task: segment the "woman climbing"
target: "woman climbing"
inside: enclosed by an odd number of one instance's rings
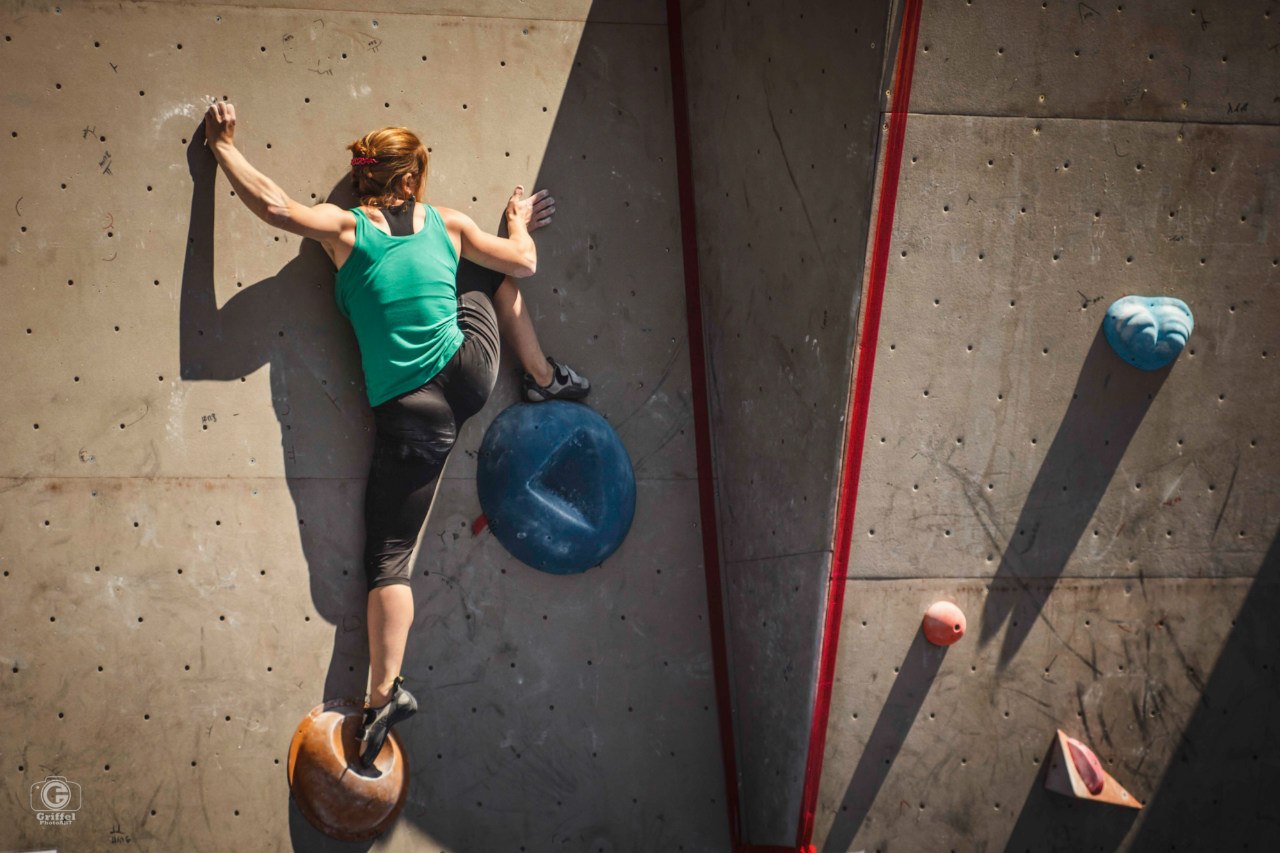
[[[443,467],[464,422],[483,407],[496,381],[501,333],[524,368],[523,391],[528,401],[582,398],[590,384],[570,368],[543,355],[514,278],[534,274],[537,254],[530,233],[551,223],[556,205],[545,189],[527,197],[518,185],[506,205],[507,238],[487,234],[464,212],[423,204],[429,153],[418,137],[404,128],[386,126],[350,143],[352,184],[361,204],[348,210],[332,204],[301,205],[251,165],[234,146],[235,110],[231,103],[214,102],[203,119],[207,143],[240,199],[266,223],[319,242],[337,267],[335,299],[355,331],[377,432],[365,497],[366,542],[363,557],[368,589],[367,618],[371,668],[368,704],[360,731],[362,764],[372,766],[391,726],[416,713],[417,701],[402,685],[401,667],[414,612],[409,557],[433,502]]]

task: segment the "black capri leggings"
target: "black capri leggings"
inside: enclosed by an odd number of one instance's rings
[[[424,385],[372,408],[377,431],[365,496],[366,541],[363,560],[369,589],[390,584],[410,584],[410,555],[433,503],[445,463],[463,423],[483,407],[495,385],[500,355],[499,332],[492,298],[504,275],[481,267],[463,259],[458,268],[458,322],[465,340],[444,368]]]

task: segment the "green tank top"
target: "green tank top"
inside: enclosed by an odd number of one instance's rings
[[[374,226],[360,208],[351,209],[356,218],[355,248],[336,274],[335,297],[340,311],[352,323],[358,343],[369,402],[373,407],[426,383],[448,363],[465,338],[457,323],[456,276],[459,259],[439,212],[425,204],[426,218],[421,232],[401,237],[391,236]]]

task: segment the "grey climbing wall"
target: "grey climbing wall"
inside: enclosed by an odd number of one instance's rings
[[[366,660],[360,510],[371,432],[353,337],[334,308],[324,254],[250,216],[191,139],[210,97],[235,101],[247,155],[300,200],[340,197],[346,141],[379,124],[406,123],[433,146],[428,198],[492,225],[515,182],[551,187],[560,201],[555,228],[540,235],[540,273],[523,287],[547,347],[593,377],[593,404],[617,426],[637,466],[640,499],[632,537],[605,565],[575,579],[543,576],[512,562],[476,520],[472,457],[488,420],[515,396],[509,370],[489,407],[466,428],[415,562],[418,615],[407,673],[426,706],[403,730],[414,772],[406,813],[381,844],[397,851],[729,849],[703,575],[664,9],[659,2],[369,2],[10,3],[0,14],[2,355],[9,368],[0,474],[2,849],[327,849],[289,801],[282,762],[295,722],[321,699],[362,693]],[[1268,2],[1102,4],[1040,0],[924,0],[815,839],[821,850],[1261,849],[1280,817],[1270,792],[1280,591],[1275,454],[1277,315],[1278,10]],[[713,433],[744,840],[789,845],[798,821],[819,634],[830,547],[886,79],[902,4],[762,3],[687,3],[683,11]],[[1111,355],[1097,329],[1107,303],[1127,293],[1171,293],[1189,302],[1198,320],[1188,351],[1164,374],[1137,374]],[[1044,758],[1055,727],[1084,739],[1148,809],[1132,814],[1063,799],[1042,790]],[[931,600],[951,597],[969,613],[970,636],[945,653],[922,643],[918,618]],[[42,827],[28,803],[32,787],[57,774],[79,787],[71,824]]]
[[[725,850],[727,832],[699,528],[665,17],[661,3],[404,3],[344,3],[6,4],[0,18],[2,353],[7,372],[0,471],[1,660],[0,849],[322,850],[327,844],[290,803],[283,762],[295,724],[322,699],[363,694],[366,660],[361,504],[372,431],[353,337],[332,302],[332,271],[318,248],[254,220],[191,139],[210,97],[229,97],[240,113],[239,147],[298,200],[321,201],[342,184],[349,140],[384,123],[416,128],[432,148],[428,201],[461,209],[493,228],[514,184],[551,187],[559,203],[555,226],[539,234],[539,274],[522,285],[547,349],[593,378],[592,404],[616,425],[637,467],[639,505],[631,537],[603,566],[576,577],[545,576],[510,560],[489,533],[475,534],[474,453],[488,421],[516,396],[510,369],[487,408],[465,428],[414,565],[417,615],[405,672],[424,709],[402,728],[413,773],[404,815],[378,846],[412,851]],[[30,788],[55,774],[78,786],[80,804],[69,826],[42,826],[29,804]]]
[[[724,575],[744,842],[788,845],[795,837],[809,734],[844,431],[851,363],[880,111],[878,95],[888,3],[742,3],[726,1],[684,5],[684,29],[694,177],[720,544]]]
[[[1279,11],[1267,2],[1109,4],[927,0],[923,8],[879,340],[815,841],[821,850],[1084,850],[1259,849],[1272,837],[1280,812],[1267,781],[1280,756],[1273,733],[1280,592],[1276,436],[1280,250],[1273,214],[1280,202]],[[1125,294],[1169,294],[1189,302],[1197,322],[1187,349],[1167,372],[1141,373],[1116,358],[1099,331],[1109,302]],[[1068,800],[1043,789],[1043,764],[1058,727],[1094,746],[1107,769],[1148,807],[1137,813]],[[968,614],[969,636],[945,652],[924,643],[917,630],[924,607],[939,597],[956,601]]]

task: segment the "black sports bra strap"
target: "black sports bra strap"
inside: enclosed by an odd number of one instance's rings
[[[410,197],[402,204],[394,208],[386,207],[379,207],[387,221],[392,236],[409,236],[414,234],[414,198]]]

